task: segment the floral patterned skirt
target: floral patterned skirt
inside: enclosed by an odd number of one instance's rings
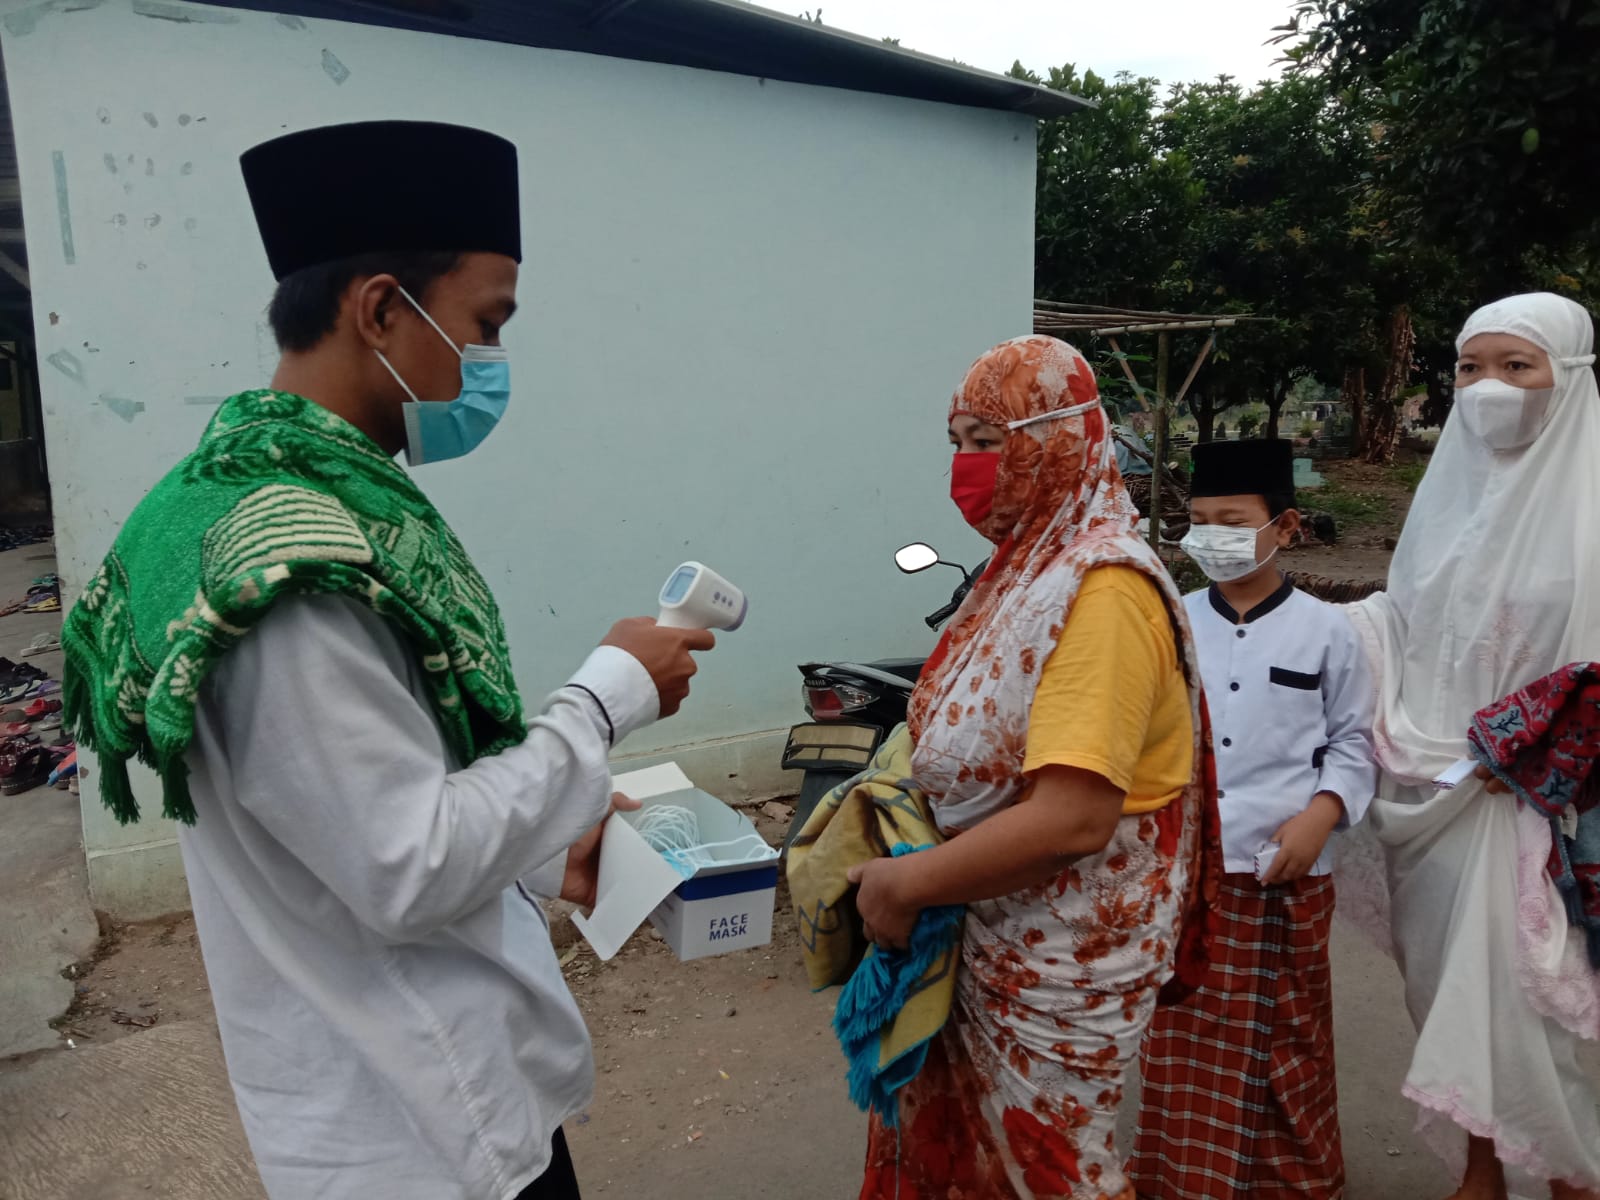
[[[1041,887],[971,906],[966,926],[962,971],[952,1015],[919,1075],[901,1093],[898,1129],[872,1118],[862,1200],[1022,1200],[1027,1199],[1134,1200],[1114,1134],[1126,1076],[1154,1011],[1159,989],[1171,973],[1179,918],[1194,849],[1193,822],[1184,823],[1185,801],[1179,799],[1157,813],[1123,817],[1108,847]]]

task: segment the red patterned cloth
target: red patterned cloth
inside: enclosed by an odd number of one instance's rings
[[[1009,428],[998,468],[993,514],[981,529],[999,548],[925,669],[910,705],[909,724],[917,742],[911,769],[945,833],[968,830],[1018,801],[1026,789],[1025,748],[1041,671],[1059,643],[1085,575],[1097,566],[1126,565],[1150,578],[1165,600],[1192,714],[1195,768],[1188,786],[1160,811],[1122,816],[1110,843],[1046,883],[968,906],[953,1012],[921,1073],[900,1091],[898,1131],[873,1120],[863,1198],[1133,1200],[1115,1134],[1124,1083],[1163,988],[1177,968],[1193,982],[1205,959],[1207,850],[1219,861],[1214,772],[1201,766],[1210,752],[1193,651],[1181,598],[1161,562],[1135,532],[1136,515],[1118,473],[1092,369],[1076,350],[1052,338],[1026,337],[1000,345],[977,361],[952,401],[951,412]]]
[[[1475,714],[1467,737],[1475,757],[1512,789],[1519,799],[1544,815],[1552,824],[1552,846],[1547,870],[1564,900],[1570,920],[1585,933],[1590,964],[1600,971],[1600,790],[1592,773],[1600,749],[1600,663],[1575,663],[1541,679]]]
[[[1114,1134],[1126,1080],[1172,962],[1181,881],[1188,872],[1180,848],[1187,817],[1176,802],[1155,813],[1124,816],[1105,851],[1080,861],[1049,884],[969,907],[953,1012],[919,1075],[901,1090],[898,1131],[872,1117],[862,1200],[1134,1200]]]
[[[1144,1087],[1135,1154],[1128,1170],[1144,1200],[1320,1200],[1343,1195],[1344,1177],[1334,1068],[1331,975],[1327,950],[1335,904],[1332,877],[1308,877],[1290,886],[1262,888],[1252,876],[1226,875],[1218,902],[1219,934],[1209,978],[1184,1004],[1158,1010],[1141,1055]]]
[[[1198,702],[1201,727],[1197,784],[1204,799],[1199,815],[1198,852],[1180,923],[1172,976],[1161,989],[1157,1002],[1164,1006],[1181,1004],[1202,986],[1209,973],[1223,927],[1219,903],[1222,885],[1226,878],[1220,813],[1217,802],[1218,780],[1208,703],[1202,692]]]

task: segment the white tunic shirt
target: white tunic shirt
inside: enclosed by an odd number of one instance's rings
[[[1357,635],[1343,611],[1285,584],[1278,592],[1240,619],[1215,587],[1185,598],[1211,718],[1226,871],[1253,874],[1255,855],[1288,820],[1303,812],[1318,793],[1331,792],[1345,804],[1345,825],[1361,821],[1373,797],[1377,778],[1371,737],[1376,695]],[[1331,871],[1331,853],[1326,849],[1311,874],[1322,875]]]
[[[559,891],[566,849],[608,811],[610,743],[657,717],[658,693],[642,665],[620,649],[600,648],[532,722],[525,744],[457,770],[429,706],[418,658],[390,625],[354,600],[319,597],[284,600],[222,662],[202,692],[195,742],[188,757],[197,823],[180,831],[180,842],[233,1089],[265,1186],[275,1200],[509,1200],[547,1169],[553,1131],[589,1101],[594,1076],[589,1036],[559,969],[542,911],[517,883],[547,895]]]

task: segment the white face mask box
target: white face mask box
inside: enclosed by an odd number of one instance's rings
[[[679,958],[686,961],[764,945],[771,941],[779,852],[761,841],[751,820],[707,793],[695,788],[675,762],[614,778],[613,789],[644,803],[639,813],[616,813],[608,820],[602,840],[596,906],[590,915],[574,914],[574,923],[601,959],[609,961],[647,918]],[[710,862],[696,867],[687,879],[640,836],[633,824],[643,812],[656,805],[673,805],[693,812],[703,843],[739,843],[707,851]]]

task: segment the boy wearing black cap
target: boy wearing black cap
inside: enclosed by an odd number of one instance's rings
[[[98,757],[103,799],[124,822],[140,815],[127,760],[152,765],[179,839],[232,1084],[263,1181],[272,1200],[569,1200],[579,1194],[560,1125],[590,1101],[594,1074],[588,1033],[564,981],[535,894],[593,904],[602,823],[613,805],[607,757],[618,740],[679,707],[709,634],[625,620],[530,720],[515,686],[502,618],[489,588],[442,517],[393,459],[403,448],[414,465],[468,454],[490,433],[509,402],[509,364],[498,334],[513,312],[521,248],[516,151],[506,140],[471,128],[412,122],[373,122],[294,133],[247,152],[243,172],[278,288],[269,315],[283,355],[271,386],[227,399],[195,449],[137,507],[65,625],[67,716]]]
[[[1372,752],[1373,688],[1355,631],[1340,610],[1296,590],[1279,569],[1278,557],[1297,531],[1291,444],[1280,441],[1203,443],[1194,450],[1190,532],[1182,546],[1214,583],[1186,600],[1212,723],[1226,875],[1217,902],[1216,956],[1205,984],[1181,1005],[1158,1011],[1142,1053],[1144,1089],[1132,1172],[1143,1200],[1337,1199],[1345,1187],[1334,1073],[1329,937],[1335,900],[1326,845],[1334,830],[1362,818],[1376,785]]]

